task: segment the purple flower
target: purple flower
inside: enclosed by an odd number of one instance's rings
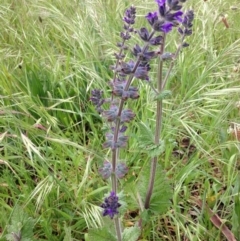
[[[133,49],[133,55],[136,57],[140,57],[140,60],[144,62],[148,62],[149,61],[155,57],[156,57],[156,52],[154,51],[148,51],[149,48],[147,47],[143,49],[137,44],[136,45]],[[153,39],[152,37],[149,41],[151,44],[151,42]],[[158,40],[160,40],[159,37]]]
[[[135,77],[139,79],[149,81],[148,70],[149,72],[148,66],[139,66],[136,70],[134,74]]]
[[[121,118],[121,122],[129,122],[134,119],[135,115],[130,109],[125,109],[122,111]]]
[[[103,179],[107,179],[111,176],[112,172],[112,164],[108,161],[104,161],[103,166],[99,168],[99,172],[103,178]],[[115,172],[117,177],[121,179],[122,178],[123,178],[128,171],[128,168],[125,163],[121,162],[119,163],[117,163]]]
[[[116,171],[116,176],[121,179],[122,178],[123,178],[128,171],[128,168],[125,163],[118,163],[116,167],[115,173]]]
[[[156,46],[162,44],[162,40],[163,38],[160,34],[159,36],[153,37],[149,42],[150,44]]]
[[[170,13],[166,14],[165,19],[165,21],[170,22],[171,22],[175,23],[176,21],[180,23],[183,21],[182,16],[183,16],[183,12],[182,11],[178,11],[174,13]]]
[[[156,12],[150,12],[146,15],[146,19],[147,19],[151,26],[158,21],[158,13]]]
[[[178,21],[178,22],[182,22],[182,18],[183,12],[181,11],[177,11],[174,15],[174,19]]]
[[[102,110],[101,106],[102,106],[104,102],[103,95],[103,91],[96,89],[94,90],[92,90],[92,94],[90,98],[90,99],[93,104],[94,105],[95,105],[97,111],[100,113],[102,112]]]
[[[103,111],[103,115],[107,120],[108,121],[110,122],[115,121],[118,115],[118,107],[115,105],[111,105],[109,109],[110,110],[107,110]]]
[[[110,132],[106,133],[106,141],[103,145],[104,148],[111,148],[113,150],[118,148],[122,148],[126,146],[127,144],[128,136],[126,136],[120,131],[118,135],[118,138],[116,142],[114,140],[114,134]]]
[[[132,6],[130,8],[125,11],[125,14],[123,19],[124,21],[125,22],[130,25],[133,25],[135,22],[136,8]]]
[[[167,12],[167,10],[166,5],[164,0],[158,0],[157,2],[159,7],[158,11],[159,9],[159,13],[161,17],[165,17],[165,16]]]
[[[166,1],[167,0],[155,0],[156,2],[159,6],[160,7],[165,5]]]
[[[118,198],[114,191],[111,191],[110,196],[106,198],[105,197],[104,203],[100,206],[104,209],[103,212],[103,216],[107,216],[108,215],[112,220],[114,216],[114,215],[119,214],[118,209],[121,205],[122,204],[118,203]]]
[[[116,72],[117,72],[122,75],[122,76],[127,75],[132,73],[132,69],[133,69],[135,63],[132,61],[128,61],[130,62],[122,62],[121,65],[120,64],[116,70]]]
[[[169,1],[168,2],[169,10],[172,10],[177,11],[181,9],[182,7],[183,6],[179,5],[179,1],[177,0],[171,0]]]
[[[161,27],[161,30],[165,33],[167,33],[171,31],[173,27],[173,23],[169,22],[164,23]]]
[[[101,175],[102,175],[103,179],[107,179],[111,176],[112,170],[112,165],[109,161],[105,161],[102,167],[98,170]]]
[[[140,36],[142,40],[147,41],[149,40],[149,34],[148,30],[144,27],[142,28],[138,31],[139,35]]]
[[[194,17],[194,12],[191,10],[189,10],[184,16],[182,23],[184,27],[189,28],[193,27],[192,26],[192,24]]]
[[[191,10],[190,10],[186,12],[183,17],[182,23],[182,27],[179,27],[178,30],[179,33],[184,36],[188,36],[192,34],[192,30],[193,22],[192,24],[194,17],[194,12]],[[189,46],[188,45],[188,44],[184,44],[183,47]]]
[[[109,83],[111,84],[113,90],[113,94],[120,97],[125,100],[127,100],[129,98],[133,99],[137,99],[139,97],[138,88],[131,85],[127,91],[124,90],[126,85],[127,81],[119,81],[117,80],[114,82]]]
[[[130,33],[128,32],[121,32],[120,35],[123,40],[129,40],[131,37]]]
[[[122,126],[119,131],[121,132],[119,133],[123,133],[127,130],[127,126],[123,125]]]

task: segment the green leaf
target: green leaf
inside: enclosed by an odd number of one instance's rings
[[[154,97],[154,100],[157,101],[165,99],[171,96],[172,94],[173,93],[169,90],[165,90],[163,91]]]
[[[144,209],[141,213],[140,215],[142,219],[143,222],[146,223],[149,221],[151,214],[149,210],[148,209]]]
[[[171,204],[172,192],[171,183],[169,179],[167,178],[166,173],[165,173],[160,165],[157,165],[156,173],[153,191],[150,202],[150,206],[149,210],[155,213],[160,214],[166,213],[166,211],[170,208]],[[150,164],[152,163],[147,162],[147,165],[145,164],[142,169],[140,173],[138,183],[138,187],[139,193],[142,199],[143,204],[145,201],[147,190],[150,178]]]
[[[105,240],[117,241],[117,239],[115,235],[114,233],[113,235],[113,233],[109,231],[108,227],[101,227],[103,228],[94,229],[90,229],[88,235],[89,241],[107,241]]]
[[[153,134],[151,129],[146,123],[140,122],[139,124],[138,122],[139,136],[139,146],[144,146],[154,144],[154,134]]]
[[[154,139],[155,138],[150,127],[146,124],[141,122],[141,123],[138,124],[139,133],[138,142],[138,146],[141,150],[142,153],[146,153],[150,158],[161,155],[165,150],[165,143],[166,142],[162,141],[158,144],[155,144]]]
[[[71,227],[67,227],[65,223],[64,225],[64,229],[65,233],[64,240],[62,241],[72,241],[71,231]]]
[[[240,174],[239,174],[237,179],[236,182],[234,189],[235,189],[236,194],[234,198],[234,210],[232,220],[233,227],[232,229],[234,233],[234,234],[239,241],[240,237],[240,193]]]
[[[157,145],[153,144],[155,145],[148,146],[146,147],[147,155],[152,159],[154,157],[160,156],[165,150],[165,144],[163,141],[159,144]]]
[[[29,241],[33,240],[33,234],[34,220],[25,213],[22,207],[18,206],[16,206],[12,214],[11,220],[11,224],[7,227],[8,234],[6,235],[6,239],[9,241],[14,241],[18,240],[25,241]]]
[[[131,227],[129,228],[125,228],[123,234],[123,241],[137,241],[141,233],[141,232],[140,228],[136,227]]]

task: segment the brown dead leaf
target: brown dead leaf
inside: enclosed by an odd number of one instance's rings
[[[206,203],[204,205],[200,199],[195,199],[195,201],[200,208],[204,208],[202,207],[205,206],[204,207],[210,216],[210,219],[214,226],[218,228],[227,239],[229,241],[237,241],[234,235],[222,221],[218,215],[213,213],[213,212],[208,206]]]

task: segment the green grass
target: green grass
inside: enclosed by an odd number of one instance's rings
[[[90,90],[99,87],[109,94],[108,82],[112,75],[109,65],[114,63],[113,55],[122,25],[121,19],[125,9],[132,4],[136,5],[138,12],[137,27],[145,23],[143,16],[155,6],[154,1],[105,1],[101,0],[91,1],[49,1],[23,0],[15,1],[3,0],[0,7],[0,190],[0,239],[5,240],[13,221],[15,210],[20,208],[25,213],[19,214],[33,219],[34,240],[85,240],[89,229],[99,227],[103,224],[100,207],[104,194],[109,191],[109,184],[99,176],[98,169],[108,154],[107,150],[102,150],[103,137],[101,120],[89,102]],[[172,183],[173,189],[172,205],[165,215],[153,216],[144,229],[142,240],[195,241],[221,241],[226,240],[219,230],[211,222],[207,213],[196,205],[194,197],[206,201],[211,208],[235,234],[236,238],[240,240],[239,185],[239,144],[231,133],[227,132],[231,121],[239,123],[240,112],[236,105],[240,97],[239,79],[240,75],[240,60],[239,19],[240,5],[238,1],[208,0],[210,1],[189,0],[187,6],[195,10],[194,34],[188,39],[190,46],[181,53],[171,75],[168,87],[172,91],[172,95],[164,101],[163,138],[169,141],[165,152],[159,159]],[[126,190],[135,190],[135,179],[143,166],[148,161],[138,148],[138,133],[137,122],[153,124],[155,113],[152,91],[146,84],[141,82],[140,97],[138,101],[130,104],[137,114],[136,121],[132,125],[131,137],[129,141],[129,152],[120,154],[122,158],[128,160],[130,171],[126,179],[121,182],[122,187],[127,186]],[[125,214],[124,225],[132,226],[135,219]],[[226,15],[230,27],[226,28],[221,20],[221,14]],[[173,155],[173,151],[181,153],[180,157]],[[154,82],[155,73],[150,76]],[[174,142],[179,144],[174,147]]]

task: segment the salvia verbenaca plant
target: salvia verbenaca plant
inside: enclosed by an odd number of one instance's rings
[[[133,6],[126,10],[123,20],[123,30],[120,35],[122,41],[117,44],[119,49],[118,53],[115,53],[116,63],[111,68],[113,71],[113,78],[109,83],[112,90],[112,95],[107,98],[103,98],[103,91],[97,89],[92,91],[91,100],[97,111],[108,124],[109,129],[106,135],[106,140],[102,147],[111,149],[111,161],[107,160],[105,161],[99,171],[104,179],[111,178],[111,190],[110,195],[106,198],[101,206],[103,209],[103,216],[108,216],[113,219],[116,231],[116,240],[120,241],[124,239],[124,235],[121,229],[121,225],[119,215],[119,209],[121,205],[119,202],[118,180],[124,177],[128,170],[126,163],[119,160],[119,150],[126,147],[128,139],[126,134],[127,126],[134,118],[136,114],[130,109],[126,108],[126,103],[131,100],[135,100],[140,97],[138,88],[132,80],[137,79],[145,81],[151,87],[155,94],[156,106],[156,118],[153,142],[152,145],[155,150],[151,155],[149,183],[146,192],[146,196],[143,205],[145,210],[149,209],[156,175],[158,158],[163,149],[160,139],[161,135],[162,113],[162,99],[166,93],[165,88],[168,79],[178,55],[183,48],[189,45],[185,40],[186,37],[192,34],[192,23],[194,18],[194,14],[192,10],[182,12],[182,4],[187,0],[154,0],[157,4],[157,10],[147,14],[146,19],[148,23],[148,27],[143,27],[136,31],[133,26],[135,22],[136,10]],[[166,37],[176,29],[179,34],[179,43],[175,53],[166,52]],[[150,61],[154,58],[158,60],[158,66],[156,86],[149,76],[150,69]],[[138,34],[142,41],[142,45],[136,44],[131,50],[127,44],[133,34]],[[168,64],[168,71],[163,75],[163,65],[166,60]],[[127,51],[131,52],[132,59],[126,59]],[[141,229],[141,222],[139,222],[139,228]]]

